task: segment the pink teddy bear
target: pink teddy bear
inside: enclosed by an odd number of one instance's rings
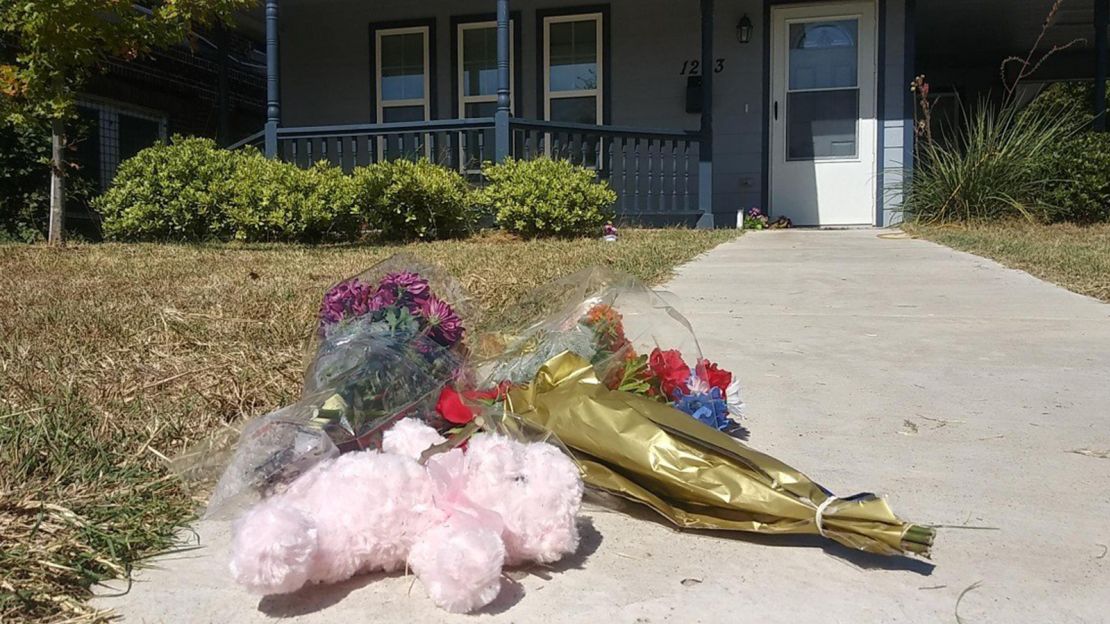
[[[235,580],[257,594],[289,594],[309,583],[336,583],[365,572],[410,569],[420,578],[433,602],[448,611],[464,614],[493,602],[500,590],[502,568],[532,562],[550,563],[577,550],[579,539],[576,518],[584,491],[577,465],[557,448],[547,443],[523,443],[495,434],[477,434],[469,440],[466,451],[457,449],[431,456],[423,466],[418,460],[424,450],[445,440],[433,429],[413,419],[405,419],[384,434],[382,451],[354,452],[320,463],[293,482],[286,490],[259,503],[234,523],[230,568]]]

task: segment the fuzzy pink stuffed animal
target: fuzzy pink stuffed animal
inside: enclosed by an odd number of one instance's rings
[[[489,604],[500,592],[502,567],[532,562],[553,562],[578,549],[577,516],[584,490],[577,466],[557,448],[547,443],[523,443],[495,434],[476,434],[465,451],[457,449],[430,457],[424,466],[417,461],[424,450],[444,441],[435,430],[413,419],[401,420],[383,436],[383,450],[349,453],[312,468],[282,492],[259,503],[234,524],[230,568],[235,580],[257,594],[292,593],[308,583],[337,583],[364,572],[400,570],[406,565],[420,578],[433,602],[451,612],[469,612]]]

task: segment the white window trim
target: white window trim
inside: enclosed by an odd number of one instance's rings
[[[465,78],[464,34],[465,30],[476,30],[492,28],[496,29],[497,25],[496,21],[458,23],[457,35],[457,66],[456,71],[457,79],[458,119],[466,119],[466,104],[497,102],[497,94],[485,95],[467,95],[464,90]],[[510,19],[510,69],[510,108],[515,107],[515,50],[512,44],[515,25]]]
[[[603,112],[604,64],[603,13],[590,13],[544,17],[543,28],[543,75],[544,97],[544,120],[550,120],[551,114],[551,99],[557,99],[594,96],[596,104],[596,125],[603,125]],[[588,21],[595,21],[597,49],[596,59],[597,71],[597,85],[595,89],[564,91],[550,91],[550,26],[554,23]]]
[[[457,24],[457,52],[456,56],[457,62],[456,74],[457,80],[458,119],[467,119],[466,110],[466,104],[497,102],[497,93],[489,95],[467,95],[464,90],[465,84],[465,76],[464,31],[492,28],[496,29],[497,21],[482,21],[480,22],[465,22]],[[510,110],[514,110],[516,89],[515,80],[515,48],[513,44],[514,38],[515,20],[510,19],[510,44],[509,48],[510,60],[509,74],[510,78]],[[459,132],[458,159],[460,170],[468,174],[479,174],[481,170],[481,162],[476,168],[470,166],[464,145],[464,135],[467,133]],[[494,145],[489,145],[487,149],[494,150]]]
[[[430,120],[431,106],[430,89],[431,85],[430,66],[430,29],[428,25],[402,28],[381,29],[375,30],[375,64],[376,118],[379,123],[384,123],[384,112],[386,108],[418,106],[422,105],[424,110],[424,121]],[[383,36],[414,34],[418,33],[423,36],[423,76],[424,80],[423,97],[398,100],[385,100],[382,88],[382,48],[381,44]]]

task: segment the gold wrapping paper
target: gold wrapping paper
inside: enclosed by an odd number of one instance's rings
[[[533,383],[510,390],[505,405],[506,415],[515,415],[521,422],[505,417],[503,426],[533,426],[550,432],[577,457],[587,485],[645,504],[681,528],[735,530],[774,534],[821,534],[849,547],[880,554],[929,554],[934,532],[930,527],[906,523],[895,516],[884,500],[868,493],[838,499],[798,471],[662,403],[638,395],[610,390],[598,380],[590,363],[575,354],[563,353],[549,360],[537,374]]]

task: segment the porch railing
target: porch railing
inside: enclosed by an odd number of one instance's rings
[[[699,136],[697,132],[672,130],[511,119],[511,155],[519,160],[546,157],[565,159],[593,170],[598,179],[605,179],[618,196],[617,210],[622,216],[650,218],[687,218],[699,215],[698,182]],[[327,161],[346,170],[384,160],[425,157],[440,164],[459,170],[479,183],[481,163],[494,160],[494,118],[477,118],[414,122],[277,128],[277,156],[283,160],[306,167],[320,161]],[[261,138],[256,134],[233,146],[258,145]]]
[[[616,126],[608,126],[514,119],[510,122],[514,158],[527,159],[543,156],[566,159],[595,170],[599,178],[607,180],[618,196],[617,211],[622,214],[643,216],[694,215],[699,212],[697,174],[699,135],[695,132]]]

